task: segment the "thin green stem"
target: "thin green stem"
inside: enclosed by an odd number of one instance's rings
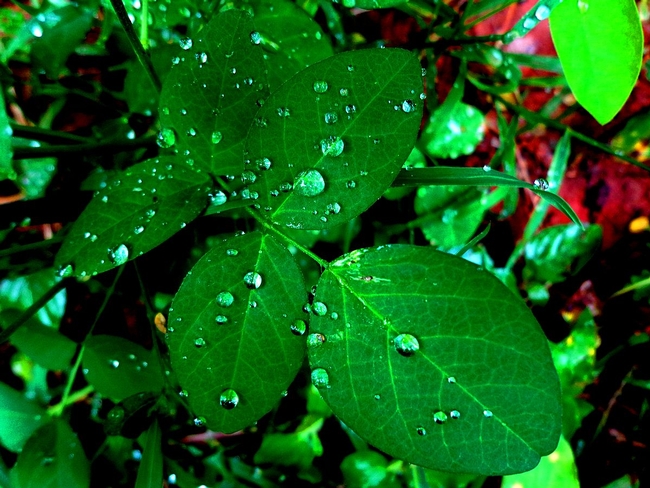
[[[1,344],[8,340],[11,335],[21,326],[27,322],[34,314],[44,306],[58,293],[67,285],[68,280],[62,280],[58,282],[47,291],[25,311],[22,314],[19,318],[0,333],[0,344]]]
[[[152,84],[158,93],[160,93],[162,88],[161,82],[156,73],[151,60],[140,41],[128,16],[128,14],[121,0],[110,0],[117,17],[125,31],[128,39],[140,63],[145,70]]]
[[[16,137],[43,142],[55,144],[58,144],[74,142],[84,143],[89,142],[87,138],[64,132],[48,130],[40,127],[20,125],[14,122],[10,122],[10,126],[14,137]]]
[[[493,35],[479,36],[471,36],[448,39],[442,39],[428,43],[424,43],[422,46],[423,49],[432,48],[437,49],[442,47],[443,48],[450,46],[485,43],[491,42],[504,41],[504,35],[498,34]]]
[[[66,403],[60,402],[53,406],[48,409],[48,414],[53,417],[59,417],[62,413],[66,406],[73,404],[85,398],[89,395],[94,392],[94,388],[91,384],[82,389],[75,392],[71,394],[67,397]]]
[[[52,407],[50,411],[53,417],[57,417],[61,415],[66,406],[70,404],[70,393],[81,363],[85,349],[85,338],[83,343],[82,343],[78,354],[69,376],[60,402]],[[108,290],[100,308],[96,315],[94,320],[86,337],[91,335],[97,323],[114,292],[115,289],[124,269],[124,266],[120,266],[117,271],[116,275],[113,282]]]
[[[63,236],[59,236],[59,233],[50,239],[37,242],[20,246],[16,246],[5,249],[0,251],[0,258],[23,252],[25,252],[43,248],[47,248],[51,246],[59,243],[63,240]]]
[[[148,49],[148,0],[142,0],[142,9],[140,19],[140,42],[144,48],[144,49]]]
[[[156,147],[156,136],[149,136],[137,139],[129,140],[92,142],[92,143],[69,145],[34,147],[28,147],[14,148],[14,159],[17,160],[48,157],[56,157],[68,155],[84,155],[112,153],[117,153],[131,150],[139,148]]]

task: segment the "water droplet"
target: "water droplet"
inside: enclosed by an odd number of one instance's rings
[[[329,376],[326,370],[322,368],[317,368],[311,371],[311,380],[313,385],[320,389],[329,387]]]
[[[323,302],[317,301],[318,302],[314,302],[311,308],[313,313],[318,316],[322,316],[326,315],[327,311],[327,307]]]
[[[229,388],[223,391],[220,396],[219,400],[220,404],[223,408],[227,410],[231,410],[235,408],[239,403],[239,397],[235,390]]]
[[[349,72],[353,72],[354,71],[354,67],[353,65],[349,65],[348,64],[347,69]]]
[[[297,194],[308,197],[313,197],[322,193],[325,188],[325,181],[321,173],[315,169],[311,169],[299,173],[295,178],[293,187]],[[284,191],[281,185],[280,189]]]
[[[222,315],[217,315],[215,318],[215,322],[220,325],[222,325],[228,322],[228,318],[226,316]]]
[[[207,62],[208,58],[208,57],[207,53],[203,52],[195,54],[195,57],[201,66]]]
[[[381,399],[381,395],[379,394],[375,394],[374,397],[375,400],[379,401]]]
[[[421,436],[425,436],[427,433],[426,429],[423,427],[417,427],[416,430],[417,434]]]
[[[115,369],[119,367],[120,363],[119,360],[117,360],[109,359],[109,364],[111,367]]]
[[[537,9],[535,13],[535,17],[540,21],[542,21],[546,19],[550,16],[551,11],[549,7],[545,5],[540,5]]]
[[[175,134],[173,129],[167,128],[162,128],[159,132],[157,136],[157,140],[156,141],[159,147],[164,148],[168,148],[174,145],[176,140]]]
[[[333,312],[330,314],[330,318],[333,320],[337,320],[339,318],[339,314],[337,312]]]
[[[250,39],[253,44],[258,45],[261,43],[262,37],[260,33],[256,31],[254,31],[250,33]]]
[[[450,418],[453,419],[459,419],[461,415],[459,411],[457,410],[452,410],[450,413]]]
[[[420,93],[419,97],[421,100],[425,100],[427,97],[425,93]]]
[[[452,376],[451,376],[447,378],[448,383],[452,384],[456,383],[456,378]]]
[[[306,325],[305,321],[299,319],[292,323],[290,329],[293,334],[297,336],[301,336],[304,335],[307,329],[307,325]]]
[[[352,104],[348,105],[346,105],[345,109],[346,113],[351,114],[356,112],[356,106]]]
[[[447,414],[442,411],[438,411],[433,414],[434,421],[439,424],[441,424],[445,423],[448,419],[448,418]]]
[[[211,142],[214,144],[218,144],[222,141],[223,137],[222,133],[219,131],[214,131],[211,136]]]
[[[322,139],[320,142],[320,146],[323,154],[336,157],[342,153],[344,149],[344,141],[340,137],[334,136],[330,136],[326,139]]]
[[[349,94],[349,90],[346,88],[342,88],[339,90],[339,94],[344,97],[347,97]]]
[[[74,269],[72,265],[68,263],[68,265],[60,267],[57,273],[58,276],[64,278],[72,276],[74,273]]]
[[[226,291],[222,291],[217,295],[216,300],[219,305],[223,307],[229,307],[233,304],[234,300],[233,296],[230,292]]]
[[[243,279],[245,284],[247,288],[252,289],[258,289],[262,284],[262,277],[259,273],[255,272],[249,272],[245,274]]]
[[[252,184],[256,181],[256,174],[249,170],[244,170],[246,171],[243,171],[241,176],[241,180],[245,185]]]
[[[413,101],[409,99],[403,101],[401,107],[403,112],[407,113],[414,112],[416,109],[415,105]]]
[[[229,256],[237,256],[239,252],[237,249],[236,249],[231,248],[226,250],[226,254]]]
[[[339,214],[341,210],[341,208],[340,204],[335,202],[336,203],[331,203],[326,206],[326,211],[324,212],[328,215],[333,214]]]
[[[191,137],[195,137],[197,134],[197,133],[196,129],[192,128],[190,128],[186,131],[186,135]]]
[[[204,417],[200,416],[198,417],[196,417],[193,422],[195,426],[200,427],[205,426],[206,424],[206,420]]]
[[[354,180],[350,180],[346,182],[346,187],[349,189],[354,189],[356,186],[356,182]]]
[[[198,338],[196,339],[195,339],[194,343],[197,348],[199,348],[203,347],[206,343],[206,341],[202,338]]]
[[[223,191],[219,190],[214,193],[209,195],[210,203],[211,206],[219,206],[225,204],[227,201],[227,196]]]
[[[33,36],[39,38],[43,36],[43,30],[40,24],[36,22],[34,22],[30,27],[30,31]]]
[[[290,109],[286,107],[279,107],[277,110],[277,112],[278,116],[283,117],[289,117],[290,115]]]
[[[171,61],[173,65],[178,65],[180,62],[180,57],[176,56],[172,57]]]
[[[523,23],[523,28],[527,30],[532,30],[530,29],[534,28],[537,24],[539,22],[532,18],[526,18]]]
[[[493,416],[493,415],[492,411],[486,409],[486,410],[483,411],[483,414],[485,418],[492,418]]]
[[[328,83],[325,81],[315,81],[313,84],[313,88],[316,93],[325,93],[328,89]]]
[[[308,335],[307,340],[307,346],[311,348],[318,347],[325,343],[326,342],[326,338],[323,334],[317,333],[313,333]]]
[[[123,264],[127,262],[129,257],[129,250],[125,244],[121,244],[113,249],[109,249],[108,254],[109,259],[114,265],[118,266]]]
[[[395,338],[394,343],[395,348],[397,352],[403,356],[407,357],[411,356],[417,352],[420,346],[418,341],[413,335],[409,334],[400,334]]]
[[[193,43],[192,39],[190,38],[182,38],[179,43],[181,48],[184,50],[188,50],[192,47]]]
[[[336,123],[338,120],[338,115],[334,112],[326,112],[324,116],[325,123],[330,124],[330,125]]]
[[[272,163],[269,159],[265,157],[265,158],[258,159],[255,161],[256,167],[260,170],[265,171],[271,168],[272,164]]]
[[[533,185],[539,189],[544,190],[548,190],[549,188],[549,184],[547,180],[543,178],[539,178],[539,179],[534,180]]]
[[[578,0],[577,4],[579,9],[580,13],[584,14],[588,11],[589,7],[589,5],[588,1],[582,0]]]

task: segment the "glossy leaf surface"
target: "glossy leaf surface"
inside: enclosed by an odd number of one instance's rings
[[[315,313],[310,321],[310,333],[324,335],[323,341],[308,341],[312,379],[335,414],[356,433],[379,449],[412,463],[434,469],[456,472],[488,474],[507,474],[531,469],[556,447],[561,427],[560,388],[545,336],[526,305],[491,274],[460,258],[426,248],[404,245],[391,245],[355,251],[333,262],[320,280],[314,303]]]
[[[377,200],[394,179],[413,147],[422,115],[422,102],[419,97],[422,91],[421,68],[417,59],[410,52],[399,49],[369,49],[342,53],[315,64],[297,74],[272,94],[257,114],[260,123],[252,125],[246,144],[249,172],[250,191],[255,193],[264,215],[275,223],[293,228],[322,229],[351,220]]]
[[[33,303],[39,299],[60,280],[55,275],[53,269],[49,268],[34,273],[14,278],[6,278],[0,282],[0,310],[15,309],[22,311],[27,310]],[[34,315],[43,325],[57,328],[64,312],[66,304],[66,290],[62,290]]]
[[[87,339],[85,343],[85,351],[82,363],[86,379],[98,392],[114,401],[119,401],[141,392],[157,392],[162,390],[164,382],[159,361],[153,352],[146,349],[139,345],[120,337],[107,335],[95,335]]]
[[[162,484],[163,472],[163,458],[161,446],[161,441],[162,433],[157,421],[154,421],[144,436],[143,454],[138,471],[135,488],[144,488],[157,487]]]
[[[636,4],[633,0],[581,0],[560,3],[553,11],[550,18],[550,23],[552,38],[568,83],[577,100],[601,125],[609,122],[623,106],[636,82],[640,71],[643,52],[643,36],[639,14]]]
[[[211,248],[187,275],[173,301],[168,324],[168,337],[172,363],[181,387],[187,392],[189,404],[199,417],[199,423],[204,420],[213,431],[234,432],[254,422],[270,410],[296,375],[304,357],[305,339],[292,333],[291,326],[297,320],[306,319],[302,307],[306,297],[302,274],[289,251],[268,235],[254,232],[225,240]]]
[[[0,383],[0,443],[9,450],[15,452],[19,452],[32,433],[41,426],[46,418],[46,412],[35,402],[26,398],[24,394],[12,388],[4,383]]]
[[[56,488],[64,486],[71,488],[84,488],[90,486],[90,465],[76,435],[72,430],[67,422],[55,418],[53,421],[41,427],[29,439],[11,472],[11,478],[14,488]]]
[[[3,108],[0,112],[0,181],[8,178],[11,179],[15,179],[17,175],[16,174],[12,167],[12,158],[13,154],[11,136],[12,138],[12,130],[9,124],[9,118],[4,108],[5,104],[4,99],[4,90],[0,84],[0,103]]]
[[[221,175],[241,173],[243,164],[243,142],[249,127],[259,106],[257,102],[266,98],[268,91],[260,42],[249,14],[234,10],[229,10],[216,15],[201,31],[198,37],[181,40],[182,54],[172,60],[172,69],[165,80],[160,100],[160,117],[163,130],[176,129],[175,142],[179,153],[193,160],[198,167]]]
[[[207,206],[211,182],[207,174],[188,168],[181,160],[170,157],[161,157],[139,163],[128,169],[96,194],[72,227],[56,257],[55,262],[62,276],[85,276],[103,272],[122,264],[150,250],[166,240],[186,226],[191,221]]]

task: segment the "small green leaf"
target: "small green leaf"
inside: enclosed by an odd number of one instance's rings
[[[449,158],[454,159],[462,155],[467,155],[472,153],[483,138],[485,129],[484,122],[484,116],[476,107],[460,102],[449,108],[442,106],[432,114],[425,128],[421,138],[425,152],[432,157]]]
[[[26,310],[56,284],[60,279],[55,276],[52,269],[44,269],[35,273],[14,278],[6,278],[0,282],[0,310],[15,309],[22,311]],[[43,325],[58,328],[59,324],[64,312],[66,303],[66,290],[62,290],[34,315]]]
[[[205,422],[214,431],[233,432],[247,426],[267,413],[278,401],[301,367],[306,340],[291,329],[293,324],[305,319],[302,306],[306,298],[302,273],[288,250],[270,236],[253,232],[228,239],[211,248],[187,275],[173,301],[168,324],[168,335],[171,359],[181,387],[187,392],[189,404],[197,415],[197,423]]]
[[[254,182],[248,186],[256,195],[265,215],[275,223],[293,228],[320,229],[337,225],[356,217],[378,199],[391,183],[413,147],[422,115],[422,91],[421,68],[417,59],[412,53],[399,49],[369,49],[342,53],[310,66],[288,81],[272,94],[257,114],[260,123],[251,126],[246,145]]]
[[[103,335],[96,335],[87,339],[85,343],[85,350],[82,362],[86,379],[98,392],[114,401],[119,401],[141,392],[157,392],[162,390],[164,382],[159,361],[154,353],[137,344],[117,336]]]
[[[0,84],[0,170],[0,181],[7,179],[15,179],[17,176],[12,166],[12,159],[13,155],[12,144],[12,130],[9,124],[9,118],[6,112],[4,97],[4,88]]]
[[[640,71],[643,53],[643,36],[639,14],[634,0],[580,0],[564,2],[553,10],[550,20],[552,38],[568,83],[578,102],[601,124],[609,122],[621,108],[628,98],[637,80]]]
[[[26,398],[24,394],[12,388],[4,383],[0,383],[0,443],[9,450],[15,452],[20,452],[25,443],[35,430],[41,426],[46,418],[46,412],[35,402]]]
[[[55,418],[53,421],[41,427],[30,437],[11,472],[11,478],[14,488],[58,488],[64,486],[70,488],[84,488],[90,486],[90,464],[87,459],[78,439],[68,423]]]
[[[72,227],[55,259],[61,276],[86,276],[106,271],[137,257],[152,249],[169,238],[198,216],[208,203],[208,194],[211,184],[207,174],[190,169],[181,160],[171,157],[161,157],[136,164],[124,172],[105,188],[97,193]]]
[[[175,140],[177,150],[194,161],[200,168],[220,175],[241,173],[243,166],[243,142],[249,127],[259,106],[268,95],[264,61],[258,33],[255,29],[249,14],[230,9],[217,15],[201,30],[199,37],[181,40],[183,52],[172,60],[172,69],[165,80],[160,100],[160,117],[163,130],[176,129]],[[174,141],[167,140],[162,145],[167,146]]]
[[[343,475],[346,487],[351,488],[365,488],[369,487],[390,488],[396,488],[402,485],[395,478],[395,474],[390,472],[388,468],[388,463],[385,457],[375,451],[367,450],[361,450],[353,453],[345,457],[342,462],[340,467]]]
[[[314,304],[320,304],[310,321],[310,333],[322,335],[321,340],[307,342],[313,381],[336,415],[357,434],[379,449],[412,463],[438,470],[489,475],[514,473],[532,469],[542,456],[555,450],[561,427],[560,387],[544,334],[526,305],[491,274],[460,258],[426,248],[406,245],[389,245],[352,252],[333,262],[320,280]]]
[[[315,457],[323,455],[323,447],[318,434],[324,423],[323,417],[307,416],[295,432],[287,434],[275,433],[265,435],[261,445],[254,458],[256,464],[270,463],[283,466],[296,466],[302,470],[305,470],[312,466]]]
[[[138,471],[135,488],[147,488],[158,487],[163,484],[163,458],[161,446],[161,441],[162,433],[157,421],[154,421],[144,436],[143,453]]]

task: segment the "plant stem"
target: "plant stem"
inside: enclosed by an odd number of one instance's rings
[[[73,404],[83,399],[93,392],[95,388],[91,385],[89,385],[84,388],[68,396],[65,404],[62,402],[57,403],[48,409],[48,414],[53,417],[59,417],[63,411],[66,406]]]
[[[92,143],[68,145],[36,147],[14,148],[14,160],[50,157],[56,157],[65,155],[88,154],[104,154],[108,152],[116,153],[135,149],[139,148],[156,147],[156,136],[150,136],[137,139],[129,140],[92,142]]]
[[[50,412],[53,417],[57,417],[61,415],[65,407],[72,402],[69,399],[71,390],[83,357],[85,349],[85,338],[83,343],[82,343],[78,354],[69,376],[60,402],[52,407]],[[87,335],[86,338],[91,335],[96,325],[99,318],[102,314],[112,295],[124,269],[123,265],[119,267],[113,282],[107,292],[104,300],[98,311]]]
[[[58,282],[46,292],[26,310],[22,314],[19,318],[0,333],[0,344],[1,344],[8,340],[11,335],[21,326],[25,323],[39,310],[44,306],[58,293],[67,285],[68,280],[62,280]]]
[[[124,5],[121,0],[110,0],[114,10],[121,24],[125,31],[133,49],[140,63],[145,70],[152,84],[158,93],[160,93],[162,88],[161,82],[156,73],[150,58],[140,41],[129,18]]]
[[[64,239],[58,235],[58,234],[50,239],[37,242],[20,246],[11,247],[0,251],[0,258],[23,252],[35,250],[35,249],[46,248],[59,243]]]
[[[479,36],[472,36],[448,39],[442,39],[432,42],[423,44],[422,49],[431,48],[444,48],[450,46],[484,43],[502,41],[504,40],[504,35],[498,34],[493,35]]]
[[[18,124],[14,122],[10,122],[10,125],[13,132],[13,136],[33,140],[55,144],[59,144],[73,142],[85,143],[89,141],[87,138],[63,132],[54,131],[33,126],[26,126]]]
[[[148,49],[148,0],[142,0],[142,10],[140,18],[140,42],[144,48],[144,49]]]

